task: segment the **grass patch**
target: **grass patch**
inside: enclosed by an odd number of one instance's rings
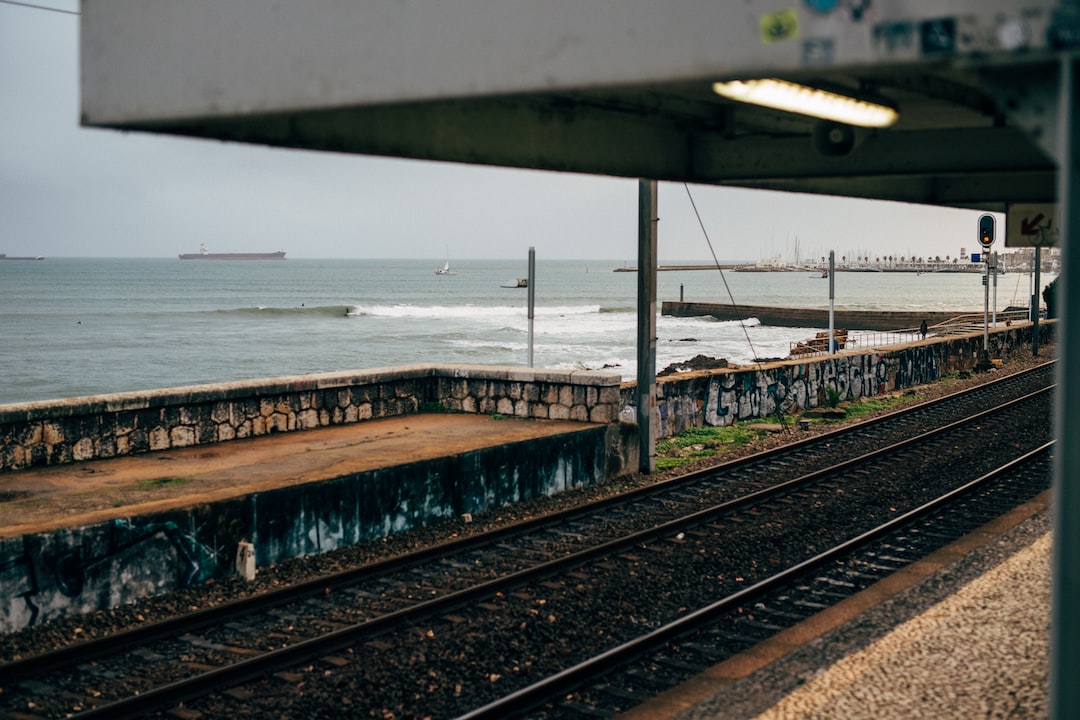
[[[936,384],[948,387],[961,381],[970,379],[973,375],[972,371],[965,370],[960,371],[943,376],[936,381]]]
[[[848,419],[859,417],[885,410],[890,410],[902,405],[920,401],[922,397],[916,394],[910,395],[894,396],[875,398],[868,398],[845,407]]]
[[[420,412],[425,413],[446,413],[450,411],[439,402],[425,402],[420,407]]]
[[[728,450],[734,449],[758,440],[766,434],[765,430],[741,427],[737,425],[718,427],[690,428],[678,435],[660,440],[656,443],[656,471],[663,471],[676,468],[699,459],[711,457]]]
[[[165,487],[171,487],[184,485],[190,482],[188,478],[177,477],[165,477],[142,480],[139,481],[139,486],[143,488],[150,489]]]
[[[712,457],[757,441],[769,433],[764,429],[755,427],[751,424],[743,425],[736,424],[724,427],[691,428],[675,436],[658,440],[656,446],[656,471],[661,472],[677,468],[697,460]],[[845,421],[878,412],[890,410],[903,405],[921,401],[921,395],[913,393],[881,397],[872,397],[844,406],[846,412]],[[792,428],[800,419],[813,424],[831,422],[816,418],[801,418],[795,416],[783,419],[785,423],[790,422]]]

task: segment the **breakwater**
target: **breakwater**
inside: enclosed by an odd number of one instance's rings
[[[663,315],[682,317],[710,316],[723,321],[731,321],[757,318],[762,324],[794,327],[829,328],[829,309],[693,302],[663,301],[661,311]],[[834,310],[834,327],[858,330],[892,331],[919,327],[924,320],[930,325],[946,323],[964,313],[957,312],[860,311],[844,310]]]
[[[658,265],[657,270],[661,272],[670,271],[723,270],[733,270],[742,266],[737,264],[669,264],[667,265]],[[639,269],[635,266],[629,266],[625,265],[620,267],[615,268],[612,272],[627,272],[636,273]]]

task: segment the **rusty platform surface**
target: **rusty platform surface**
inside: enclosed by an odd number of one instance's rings
[[[0,474],[0,539],[198,504],[287,486],[329,479],[352,473],[460,454],[465,452],[595,427],[585,422],[508,418],[466,414],[417,414],[313,430],[301,431],[96,461],[30,469]]]

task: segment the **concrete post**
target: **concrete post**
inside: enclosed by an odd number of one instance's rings
[[[1080,272],[1080,256],[1075,247],[1080,239],[1080,212],[1080,179],[1076,154],[1080,151],[1080,126],[1077,122],[1075,105],[1080,86],[1076,57],[1067,54],[1061,61],[1061,76],[1058,91],[1058,199],[1060,210],[1062,269],[1058,278],[1057,303],[1061,310],[1056,334],[1059,352],[1055,394],[1056,446],[1053,483],[1054,539],[1050,674],[1050,717],[1059,720],[1080,717],[1080,683],[1076,683],[1076,668],[1080,667],[1080,617],[1076,612],[1080,599],[1080,481],[1067,470],[1080,467],[1080,412],[1080,383],[1069,381],[1080,373],[1080,335],[1071,327],[1080,313],[1080,283],[1074,282]]]
[[[654,417],[656,380],[656,318],[657,286],[657,209],[658,203],[657,182],[653,180],[639,180],[638,268],[637,334],[637,418],[639,429],[639,468],[642,473],[653,473],[655,469],[655,446],[657,421]]]

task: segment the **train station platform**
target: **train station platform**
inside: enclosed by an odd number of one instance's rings
[[[603,481],[609,449],[607,424],[455,413],[405,415],[337,426],[67,464],[0,473],[0,632],[9,632],[60,617],[102,609],[231,574],[238,567],[240,546],[249,546],[259,568],[289,558],[324,552],[420,526],[439,517],[457,516]]]
[[[102,460],[29,469],[0,475],[0,539],[202,504],[375,470],[437,459],[597,427],[591,424],[573,421],[501,419],[471,414],[414,414],[352,424]]]
[[[1022,507],[902,571],[744,653],[709,669],[690,681],[621,716],[625,720],[806,720],[1006,718],[1043,718],[1048,716],[1052,533],[1049,490]]]

